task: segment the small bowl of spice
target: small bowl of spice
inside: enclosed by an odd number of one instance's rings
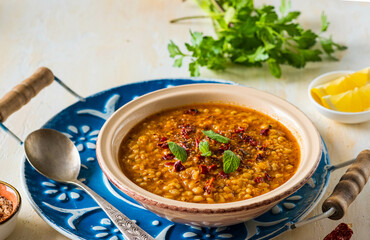
[[[0,181],[0,240],[7,238],[13,231],[16,225],[17,216],[18,216],[21,205],[21,198],[19,192],[12,186],[6,182]]]

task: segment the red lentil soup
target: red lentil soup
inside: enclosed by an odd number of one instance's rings
[[[252,198],[268,192],[280,186],[293,176],[299,166],[300,150],[296,139],[286,127],[271,117],[247,108],[231,105],[211,104],[199,104],[166,110],[148,117],[134,127],[122,142],[120,147],[119,156],[121,168],[127,177],[139,186],[155,194],[171,199],[188,202],[205,203],[220,203],[237,201]]]

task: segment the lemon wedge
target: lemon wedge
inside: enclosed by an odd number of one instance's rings
[[[322,98],[328,95],[337,95],[348,91],[353,89],[362,87],[369,83],[370,83],[370,68],[366,68],[352,74],[345,75],[327,83],[317,86],[311,89],[311,95],[319,104],[323,105]]]
[[[370,84],[367,84],[364,86],[335,95],[331,95],[323,96],[321,100],[322,100],[322,105],[327,108],[339,111],[348,112],[360,112],[370,110]]]

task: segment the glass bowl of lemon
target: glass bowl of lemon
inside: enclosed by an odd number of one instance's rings
[[[366,68],[356,72],[352,71],[339,71],[331,72],[321,75],[312,81],[308,89],[309,98],[319,112],[328,118],[339,122],[352,124],[356,123],[365,122],[370,120],[370,68]]]

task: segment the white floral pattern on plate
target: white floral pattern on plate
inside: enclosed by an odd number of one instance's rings
[[[84,125],[79,128],[73,125],[69,125],[68,128],[67,132],[62,132],[68,137],[69,137],[76,146],[77,150],[80,152],[84,150],[85,148],[90,149],[96,149],[96,143],[97,137],[99,133],[99,130],[91,130],[90,126],[86,125]]]
[[[57,200],[65,202],[65,201],[74,200],[80,200],[81,198],[81,189],[73,187],[71,187],[67,185],[60,185],[60,184],[47,181],[40,183],[47,189],[43,192],[51,197],[56,197]]]

